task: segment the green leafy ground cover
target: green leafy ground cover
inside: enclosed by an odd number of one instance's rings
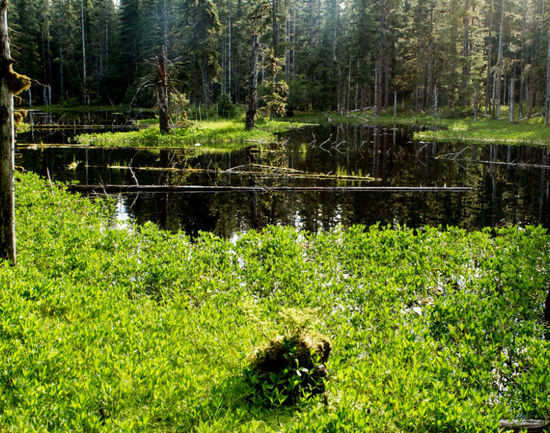
[[[37,431],[148,432],[496,432],[499,418],[550,418],[550,344],[542,339],[543,326],[540,320],[550,259],[548,234],[542,228],[512,228],[470,233],[454,228],[443,231],[431,227],[417,233],[405,228],[356,227],[312,235],[285,228],[270,227],[261,233],[251,232],[232,242],[204,233],[192,243],[184,234],[168,234],[151,225],[121,229],[109,222],[110,206],[75,197],[31,174],[18,175],[17,200],[19,263],[16,268],[0,263],[0,430],[8,432]],[[251,352],[288,328],[288,310],[318,319],[307,324],[330,338],[333,349],[328,363],[327,406],[319,396],[295,407],[274,409],[254,405],[253,390],[242,378]]]
[[[299,127],[304,125],[300,123],[274,120],[266,120],[257,122],[257,127],[247,132],[244,128],[244,121],[237,119],[227,120],[221,119],[216,120],[192,121],[190,126],[186,128],[174,128],[170,134],[162,135],[159,131],[158,125],[151,125],[138,131],[126,132],[91,134],[83,134],[76,137],[74,141],[84,145],[110,147],[204,147],[210,149],[234,150],[255,143],[268,143],[277,141],[277,134]]]

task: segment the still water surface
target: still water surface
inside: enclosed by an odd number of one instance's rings
[[[54,180],[84,184],[207,185],[264,186],[266,192],[157,193],[115,194],[117,218],[122,221],[131,220],[141,223],[152,221],[171,231],[183,230],[192,235],[202,231],[210,231],[225,237],[251,229],[259,229],[269,224],[290,225],[313,232],[329,229],[339,224],[346,226],[354,224],[399,224],[417,228],[426,225],[455,225],[469,229],[510,224],[541,224],[550,229],[549,189],[550,185],[548,148],[544,147],[419,143],[411,140],[411,130],[402,129],[339,125],[333,127],[301,129],[288,135],[286,144],[261,151],[252,147],[241,151],[212,155],[194,155],[188,151],[176,150],[97,149],[65,148],[18,149],[17,164],[45,176],[49,173]],[[468,193],[309,192],[272,192],[268,188],[275,185],[296,186],[466,186],[473,188]],[[311,174],[318,173],[376,177],[376,181],[370,182],[307,178],[289,169]],[[251,168],[260,166],[279,167],[275,172],[251,173]],[[240,166],[241,174],[223,171]],[[186,166],[200,171],[184,171]]]

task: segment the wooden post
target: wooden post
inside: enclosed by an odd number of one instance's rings
[[[8,85],[8,81],[12,73],[11,68],[12,61],[10,53],[9,37],[7,15],[7,0],[0,0],[0,36],[1,40],[0,63],[1,70],[0,75],[0,258],[10,260],[15,264],[16,256],[14,189],[14,133],[13,110],[13,94]]]

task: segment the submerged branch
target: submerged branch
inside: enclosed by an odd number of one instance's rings
[[[68,186],[69,191],[95,191],[102,190],[108,192],[191,192],[267,192],[275,191],[286,192],[385,192],[398,193],[419,192],[423,193],[430,192],[443,192],[464,193],[473,190],[469,187],[386,187],[382,186],[364,187],[344,187],[340,186],[328,187],[319,187],[277,186],[269,187],[247,186],[193,185],[89,185],[73,184]]]

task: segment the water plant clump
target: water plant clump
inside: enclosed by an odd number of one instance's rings
[[[250,365],[245,371],[245,378],[253,389],[250,400],[254,403],[258,402],[267,406],[293,405],[302,399],[325,393],[326,388],[325,381],[328,376],[326,364],[331,351],[331,344],[327,338],[315,333],[309,333],[302,331],[291,335],[279,336],[271,340],[267,346],[256,351]]]

